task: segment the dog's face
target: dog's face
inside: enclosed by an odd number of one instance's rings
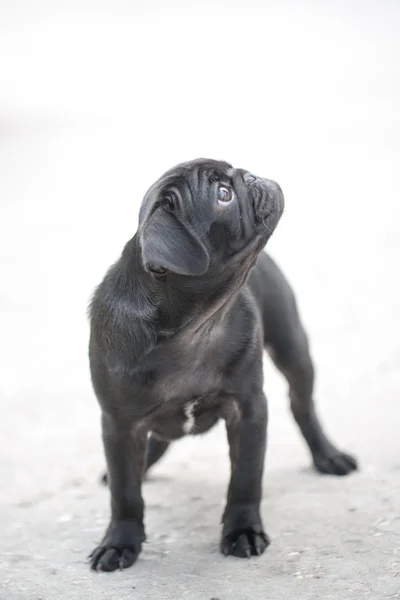
[[[236,169],[227,163],[208,159],[198,159],[177,166],[166,173],[148,190],[141,206],[139,217],[139,231],[144,267],[149,271],[160,275],[170,272],[183,276],[200,276],[211,270],[226,270],[234,262],[234,258],[252,244],[257,254],[266,243],[273,232],[283,212],[284,200],[280,187],[273,181],[257,177],[243,169]]]

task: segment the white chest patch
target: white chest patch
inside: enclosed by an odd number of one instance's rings
[[[185,404],[184,409],[184,414],[187,420],[183,424],[183,431],[185,435],[190,434],[194,430],[195,426],[195,421],[194,410],[198,401],[196,400]]]

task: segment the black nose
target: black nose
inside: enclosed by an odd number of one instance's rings
[[[244,180],[246,184],[249,184],[255,181],[257,178],[256,176],[248,172],[244,175]]]

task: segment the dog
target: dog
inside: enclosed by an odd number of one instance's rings
[[[145,538],[144,509],[141,486],[145,472],[165,453],[171,441],[188,434],[203,434],[221,419],[225,419],[230,452],[231,474],[222,520],[221,553],[241,557],[261,555],[270,543],[260,516],[263,471],[267,432],[267,402],[263,390],[263,348],[268,350],[278,368],[288,380],[291,411],[310,450],[315,468],[322,473],[344,476],[358,467],[355,458],[337,449],[324,432],[316,413],[313,398],[314,371],[306,334],[300,320],[293,292],[276,263],[262,250],[277,226],[284,209],[284,197],[278,184],[221,161],[198,159],[177,166],[163,175],[146,193],[140,208],[138,229],[93,295],[90,307],[90,325],[89,359],[93,387],[102,411],[102,431],[111,499],[111,519],[102,541],[90,556],[91,568],[100,572],[130,567],[136,561]]]

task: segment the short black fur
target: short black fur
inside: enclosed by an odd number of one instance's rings
[[[293,293],[277,265],[262,250],[278,223],[284,208],[283,195],[278,185],[223,162],[200,159],[177,166],[165,174],[147,192],[140,210],[138,231],[126,245],[121,257],[109,271],[93,296],[90,310],[91,330],[89,355],[93,386],[102,410],[102,428],[111,497],[111,520],[103,540],[91,555],[92,569],[108,571],[128,567],[136,561],[145,538],[141,486],[145,471],[163,455],[171,442],[187,433],[204,433],[221,418],[225,419],[230,450],[231,476],[224,513],[220,548],[223,553],[242,557],[262,554],[269,542],[261,521],[260,508],[267,427],[267,405],[263,390],[262,350],[267,347],[276,365],[288,380],[292,412],[310,449],[314,464],[320,472],[343,476],[356,468],[355,459],[337,449],[327,438],[316,415],[313,399],[313,370],[306,335],[300,321]],[[220,198],[230,197],[220,185],[232,190],[232,201],[221,203]]]

